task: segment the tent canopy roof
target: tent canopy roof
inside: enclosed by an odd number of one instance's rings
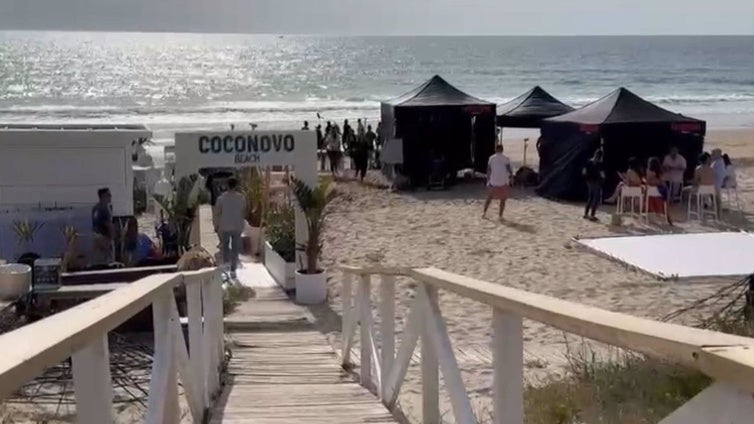
[[[506,103],[502,104],[497,107],[498,115],[498,123],[502,125],[515,126],[538,127],[541,120],[547,118],[564,114],[573,111],[574,108],[561,102],[539,86],[535,86],[534,88]]]
[[[396,98],[383,102],[387,104],[398,107],[450,106],[478,106],[487,105],[492,106],[494,104],[469,95],[461,91],[450,84],[437,74],[418,87]]]
[[[647,101],[625,88],[621,87],[605,96],[575,111],[558,116],[546,119],[545,122],[569,122],[581,124],[594,125],[630,123],[636,123],[640,122],[649,123],[699,123],[703,121],[666,110]]]

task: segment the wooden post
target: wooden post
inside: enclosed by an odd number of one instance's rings
[[[204,370],[203,324],[202,311],[202,290],[203,280],[207,278],[206,276],[201,276],[188,279],[184,279],[186,290],[188,315],[190,362],[193,374],[193,379],[197,389],[201,395],[204,408],[209,407],[209,396],[206,385],[206,376]]]
[[[361,385],[370,389],[372,388],[372,375],[371,346],[369,338],[368,323],[362,318],[360,318],[360,354],[361,358],[360,371],[360,381]],[[367,313],[371,314],[370,301],[369,299],[371,290],[370,285],[371,276],[367,275],[362,275],[358,290],[359,297],[357,301],[361,309],[366,307],[366,311],[362,310],[360,315]]]
[[[523,424],[523,409],[523,330],[521,317],[498,309],[493,309],[493,392],[494,424]]]
[[[383,400],[387,397],[387,386],[385,383],[393,366],[395,355],[395,280],[394,276],[383,275],[381,278],[380,328],[381,348],[381,380],[382,384],[380,396]]]
[[[421,354],[422,390],[423,399],[422,404],[422,418],[424,424],[435,424],[440,422],[439,397],[439,374],[437,357],[430,340],[428,332],[427,320],[432,318],[425,306],[425,302],[420,303],[422,319]],[[437,289],[420,282],[425,287],[427,300],[430,303],[437,303]],[[419,290],[418,296],[423,296],[423,292]]]
[[[100,424],[113,423],[112,407],[113,395],[111,379],[107,333],[103,337],[95,339],[92,343],[76,352],[72,356],[72,366],[77,416],[76,422],[84,424]]]
[[[154,357],[149,389],[149,396],[145,421],[148,424],[178,424],[180,419],[180,413],[178,401],[177,382],[177,373],[174,358],[174,334],[171,323],[170,296],[174,295],[171,287],[167,287],[160,293],[156,294],[152,304],[154,328]]]
[[[343,286],[342,299],[343,303],[342,310],[342,357],[342,365],[348,365],[350,362],[351,350],[353,343],[355,320],[355,316],[352,298],[352,291],[353,285],[352,283],[353,275],[344,271],[343,276]]]

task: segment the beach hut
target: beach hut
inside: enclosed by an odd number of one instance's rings
[[[573,111],[574,108],[561,102],[539,86],[535,86],[530,90],[524,93],[510,101],[497,106],[497,126],[502,127],[527,128],[539,128],[542,120],[548,118],[564,114]]]
[[[441,164],[443,174],[452,178],[458,170],[472,168],[480,172],[485,172],[488,158],[494,152],[495,136],[495,104],[477,98],[460,91],[436,74],[419,87],[397,98],[383,102],[381,106],[382,121],[385,133],[391,139],[402,140],[402,173],[410,178],[413,185],[422,185],[428,182],[430,174],[437,173],[437,165]]]
[[[687,178],[692,177],[694,167],[703,148],[706,125],[704,121],[689,117],[666,110],[643,99],[625,88],[620,88],[594,102],[575,111],[543,120],[541,127],[542,138],[539,147],[541,181],[536,191],[542,196],[567,200],[579,200],[585,198],[586,190],[581,173],[584,164],[597,148],[603,146],[606,177],[605,191],[612,191],[618,182],[617,172],[625,170],[629,158],[636,157],[644,163],[651,157],[663,158],[672,144],[676,146],[688,162]]]

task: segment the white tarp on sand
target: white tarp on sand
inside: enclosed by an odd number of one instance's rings
[[[580,244],[614,259],[662,278],[681,278],[727,276],[744,276],[754,273],[754,235],[743,232],[727,232],[723,233],[710,233],[613,237],[576,240]]]

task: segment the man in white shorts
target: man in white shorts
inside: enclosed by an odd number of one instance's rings
[[[503,220],[503,215],[507,198],[509,197],[510,185],[513,175],[510,160],[503,153],[503,145],[499,143],[496,147],[496,153],[489,158],[487,170],[487,180],[488,194],[485,203],[482,217],[484,218],[493,198],[500,200],[499,219]]]

